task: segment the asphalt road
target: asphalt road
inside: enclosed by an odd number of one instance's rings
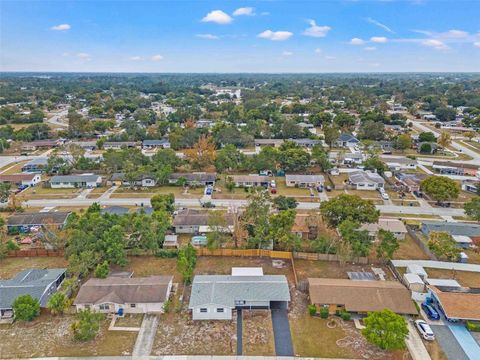
[[[469,360],[469,357],[465,353],[455,338],[453,334],[447,326],[443,325],[430,325],[440,346],[449,360]]]

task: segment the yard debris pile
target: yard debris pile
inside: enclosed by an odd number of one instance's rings
[[[152,352],[152,355],[234,355],[236,350],[236,321],[192,321],[190,314],[182,314],[174,313],[172,314],[166,314],[161,317]]]
[[[275,355],[274,339],[273,334],[271,314],[269,310],[243,310],[243,351],[245,355]]]

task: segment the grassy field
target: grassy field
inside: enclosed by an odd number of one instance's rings
[[[14,164],[9,164],[5,166],[0,169],[0,173],[4,175],[10,175],[20,173],[22,172],[22,168],[28,161],[20,161]]]
[[[13,258],[0,259],[0,278],[3,279],[11,278],[13,276],[18,272],[30,268],[65,268],[68,264],[66,259],[62,257],[33,257],[29,258],[25,257]]]
[[[394,259],[422,260],[428,260],[429,258],[415,242],[411,236],[407,234],[404,240],[399,241],[400,247],[394,254]]]

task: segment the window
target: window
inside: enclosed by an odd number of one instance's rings
[[[200,308],[200,313],[207,313],[208,311],[208,309],[206,308]]]
[[[90,310],[90,305],[86,304],[85,306],[84,304],[84,308],[88,310],[89,308]]]
[[[108,304],[100,304],[99,307],[100,310],[109,310],[110,308]]]
[[[218,313],[223,313],[224,312],[224,308],[217,308],[216,311]]]
[[[136,304],[130,304],[131,309],[132,308],[136,308]]]

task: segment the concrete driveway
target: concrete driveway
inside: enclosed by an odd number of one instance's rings
[[[143,319],[139,333],[136,340],[132,354],[133,357],[140,356],[149,356],[151,352],[153,345],[158,325],[159,320],[157,315],[151,314],[146,314]]]

